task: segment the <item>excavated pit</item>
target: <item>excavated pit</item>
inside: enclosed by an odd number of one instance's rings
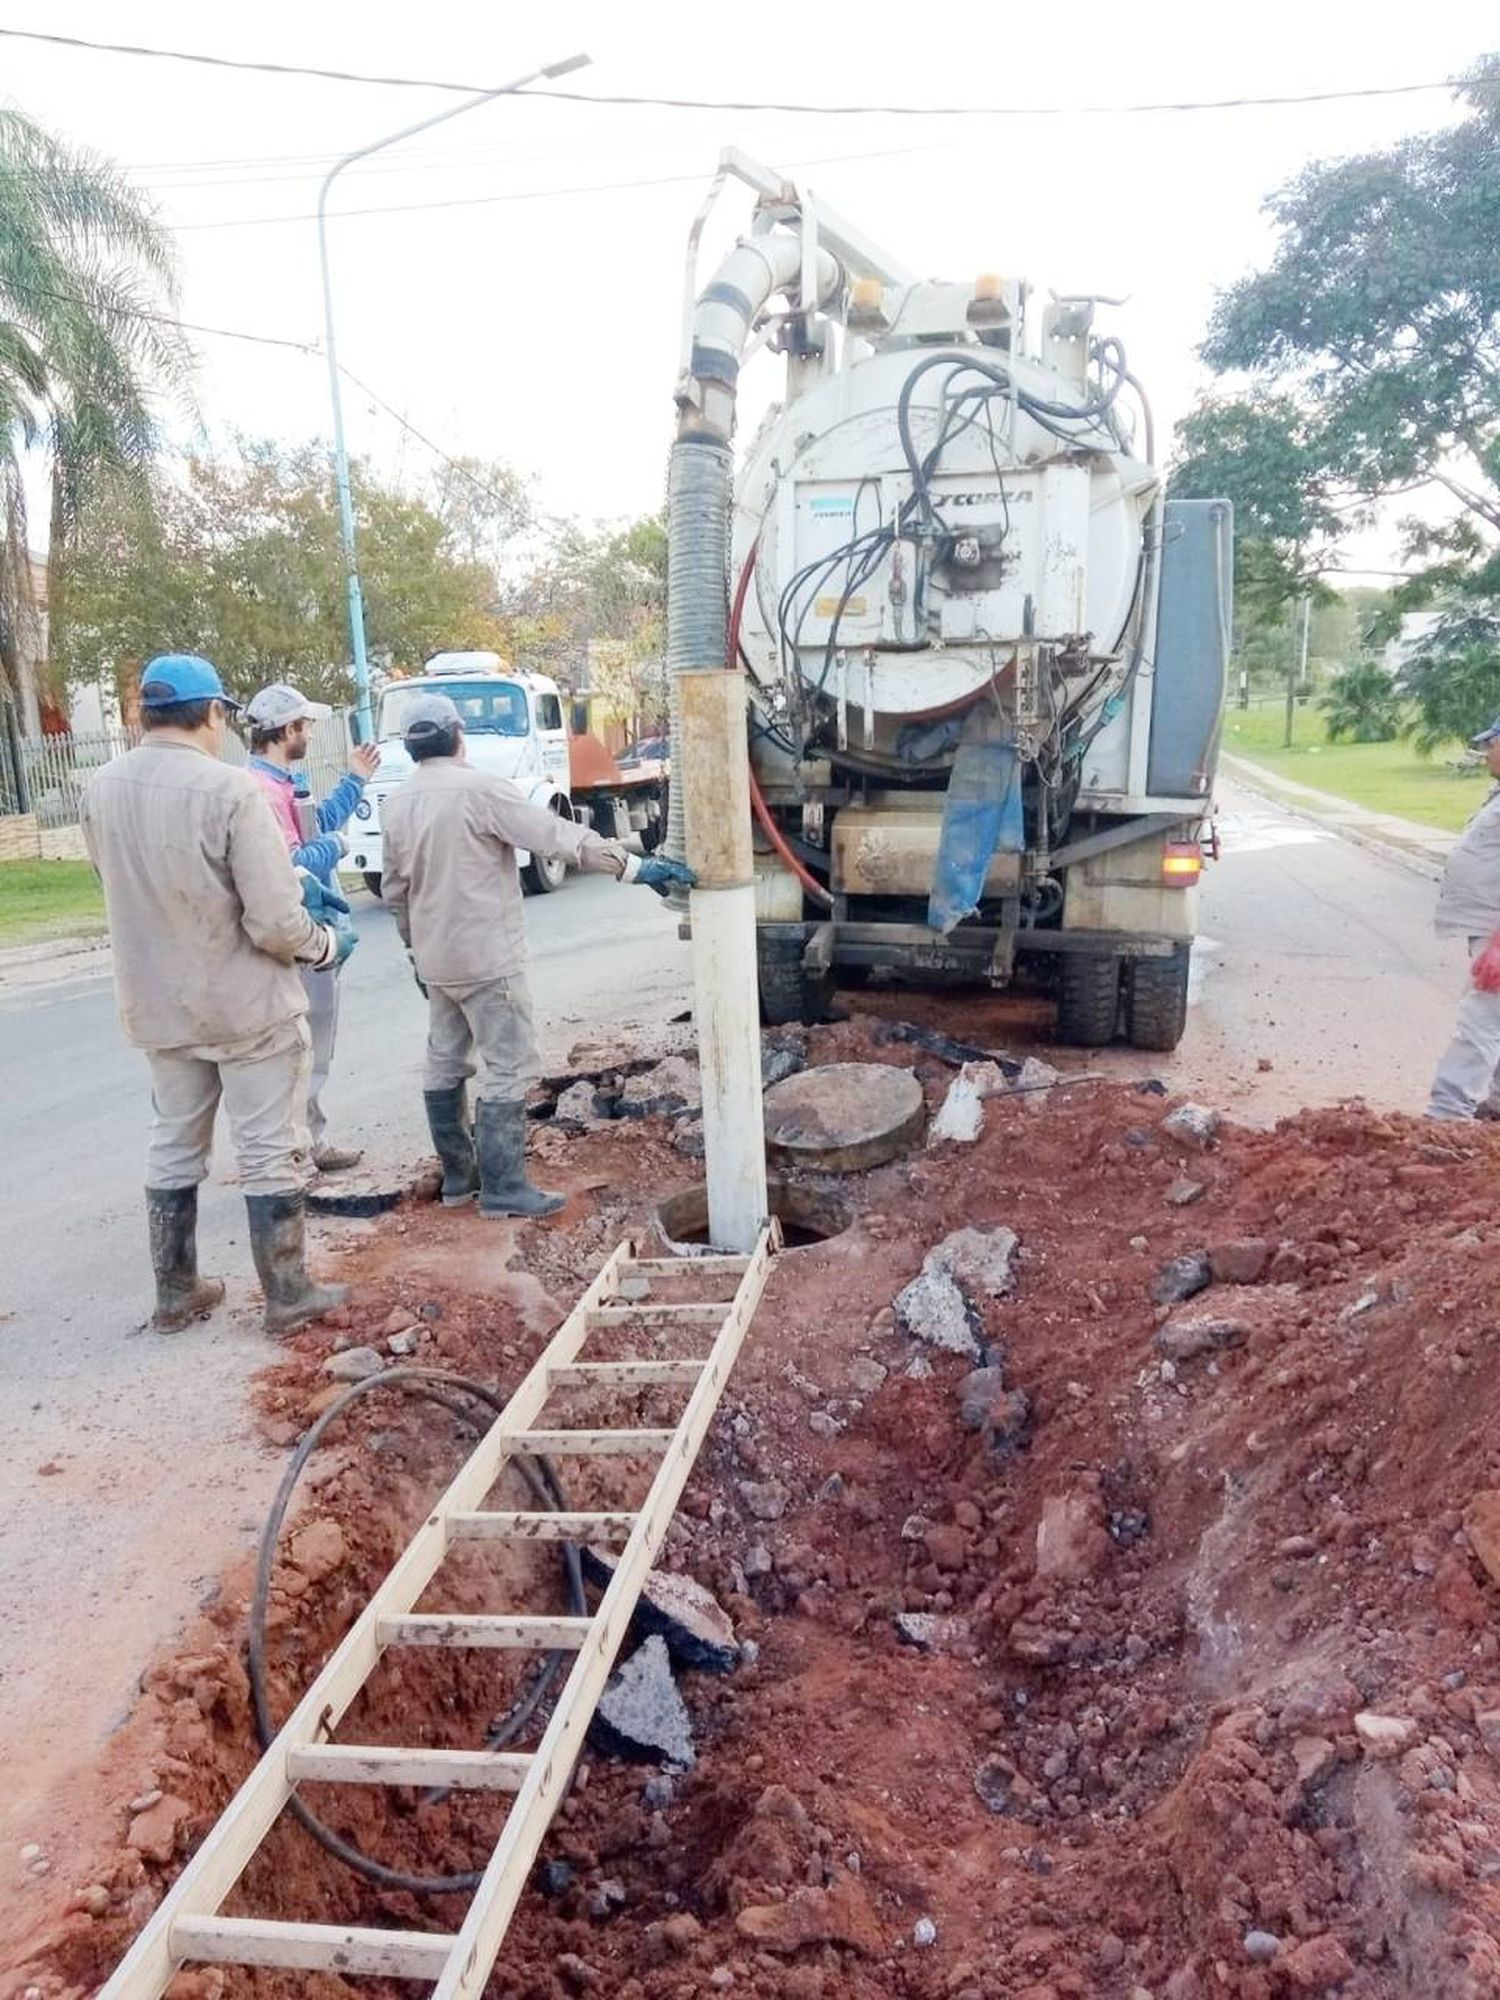
[[[810,1180],[771,1175],[767,1182],[769,1212],[781,1223],[785,1249],[794,1250],[820,1244],[845,1233],[852,1225],[856,1210],[850,1198],[838,1189]],[[668,1196],[656,1209],[656,1222],[669,1252],[689,1257],[693,1251],[711,1249],[707,1189],[701,1183]]]
[[[734,1674],[679,1673],[697,1744],[694,1769],[672,1779],[590,1753],[521,1904],[491,1991],[524,2000],[685,2000],[722,1991],[774,2000],[1275,2000],[1480,2000],[1500,1989],[1500,1340],[1496,1138],[1347,1109],[1307,1113],[1272,1132],[1223,1131],[1205,1150],[1171,1137],[1162,1098],[1113,1089],[988,1103],[977,1143],[933,1149],[840,1186],[848,1224],[777,1268],[661,1559],[715,1591],[746,1650]],[[666,1124],[553,1140],[543,1168],[578,1195],[562,1226],[515,1231],[508,1279],[459,1213],[408,1209],[349,1255],[358,1290],[345,1324],[299,1334],[261,1396],[268,1437],[290,1443],[326,1393],[321,1366],[333,1342],[379,1342],[404,1317],[417,1329],[417,1358],[513,1383],[616,1240],[645,1230],[680,1168]],[[246,1576],[229,1572],[204,1620],[147,1675],[143,1703],[101,1762],[94,1839],[5,1931],[10,1989],[57,2000],[97,1984],[253,1760],[242,1662]],[[273,1589],[272,1692],[284,1715],[467,1449],[448,1414],[375,1396],[320,1450]],[[345,1739],[473,1746],[520,1685],[517,1662],[411,1653],[389,1661],[341,1732]],[[447,1929],[454,1901],[372,1888],[283,1823],[229,1906],[279,1917]],[[481,1866],[504,1802],[321,1787],[315,1801],[338,1827],[397,1869]],[[1013,1289],[971,1302],[986,1368],[908,1337],[893,1306],[930,1251],[959,1228],[1016,1231]],[[178,2000],[293,1990],[290,1978],[215,1971],[185,1975]],[[442,1601],[475,1606],[522,1580],[467,1552]],[[592,1462],[568,1473],[574,1505],[617,1504],[639,1470]],[[1154,1301],[1165,1266],[1202,1251],[1213,1281],[1175,1306]],[[858,1022],[821,1032],[820,1056],[882,1059]],[[557,1571],[540,1568],[537,1609],[562,1605]],[[923,1065],[931,1108],[954,1071]]]

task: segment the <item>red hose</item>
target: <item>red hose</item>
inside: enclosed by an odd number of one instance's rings
[[[799,881],[807,895],[823,908],[832,910],[834,898],[816,879],[794,853],[770,812],[752,764],[749,769],[750,796],[754,815],[781,860]],[[726,649],[726,666],[734,667],[739,657],[742,616],[758,551],[758,538],[751,546],[739,576],[729,615]]]

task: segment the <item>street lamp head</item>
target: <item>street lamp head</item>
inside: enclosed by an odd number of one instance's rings
[[[579,53],[544,68],[541,75],[550,80],[556,79],[572,72],[591,65],[592,58],[587,53]]]

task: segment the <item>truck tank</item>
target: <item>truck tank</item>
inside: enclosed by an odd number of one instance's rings
[[[756,225],[687,308],[669,512],[669,668],[722,657],[747,669],[759,844],[757,876],[762,998],[769,1018],[819,1013],[836,972],[1010,980],[1020,958],[1040,959],[1058,994],[1062,1037],[1094,1044],[1123,1029],[1143,1046],[1169,1046],[1182,1031],[1203,824],[1211,803],[1228,636],[1229,510],[1223,502],[1165,503],[1146,398],[1116,337],[1095,332],[1096,300],[1054,297],[1039,310],[1016,278],[919,282],[830,210],[739,154],[720,168],[757,189]],[[785,388],[731,475],[728,456],[741,362],[756,337],[785,356]]]

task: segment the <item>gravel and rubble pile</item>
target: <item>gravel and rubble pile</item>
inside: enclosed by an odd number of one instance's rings
[[[739,1649],[730,1673],[674,1669],[696,1761],[653,1771],[592,1749],[519,1909],[495,1989],[523,2000],[691,2000],[718,1993],[810,2000],[1291,2000],[1480,1999],[1500,1991],[1500,1137],[1338,1107],[1247,1132],[1140,1088],[1094,1085],[984,1098],[978,1133],[843,1183],[853,1227],[780,1261],[660,1562],[713,1594]],[[357,1298],[340,1323],[308,1330],[263,1385],[263,1423],[283,1446],[338,1392],[327,1361],[365,1346],[514,1381],[613,1244],[687,1177],[670,1119],[654,1113],[546,1133],[545,1171],[578,1196],[557,1225],[516,1230],[505,1280],[463,1264],[477,1225],[457,1213],[407,1208],[357,1251]],[[228,1575],[200,1627],[156,1667],[100,1787],[114,1831],[85,1880],[36,1879],[34,1924],[14,1980],[48,2000],[95,1985],[252,1760],[242,1656],[247,1578]],[[458,1459],[453,1418],[374,1400],[316,1454],[273,1593],[276,1700],[284,1713]],[[393,1665],[347,1739],[472,1744],[514,1691],[489,1658]],[[449,1927],[452,1902],[372,1890],[286,1826],[234,1905],[272,1915]],[[319,1789],[318,1807],[392,1866],[474,1867],[504,1805]],[[936,1112],[961,1062],[859,1017],[809,1035],[809,1061],[885,1061],[916,1070]],[[965,1340],[933,1344],[900,1308],[925,1269],[955,1289]],[[610,1505],[613,1468],[579,1472],[579,1505]],[[252,1984],[218,1971],[192,1976],[200,2000]],[[478,1606],[486,1578],[469,1566],[446,1601]]]

